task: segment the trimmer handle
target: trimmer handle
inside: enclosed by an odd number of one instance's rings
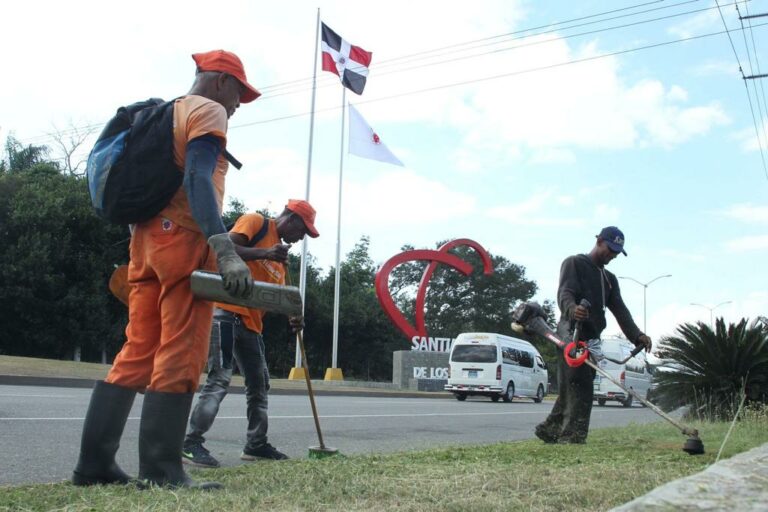
[[[578,367],[586,360],[589,354],[585,343],[579,340],[581,332],[582,321],[576,321],[573,333],[572,342],[567,345],[564,351],[565,362],[572,367]],[[582,299],[579,304],[579,305],[588,309],[591,307],[591,303],[586,299]],[[576,353],[580,348],[582,352],[580,355]]]
[[[582,321],[576,321],[573,333],[572,341],[575,342],[579,341]],[[584,307],[588,310],[591,306],[591,303],[586,299],[581,299],[578,305]]]

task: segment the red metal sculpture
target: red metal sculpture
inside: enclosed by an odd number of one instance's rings
[[[493,268],[490,256],[480,244],[470,239],[456,239],[446,243],[437,250],[411,250],[396,255],[383,264],[376,275],[375,284],[376,293],[380,303],[385,312],[395,325],[411,340],[414,336],[427,336],[424,314],[424,306],[428,284],[439,263],[447,264],[468,276],[472,271],[472,265],[452,254],[448,253],[450,249],[460,246],[467,246],[473,248],[480,256],[483,264],[484,274],[489,275],[493,273]],[[388,285],[389,275],[396,266],[409,261],[430,261],[421,278],[417,293],[415,307],[415,327],[411,325],[393,301]]]

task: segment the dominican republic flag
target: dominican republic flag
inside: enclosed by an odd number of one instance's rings
[[[340,78],[343,85],[358,95],[362,94],[368,73],[368,68],[373,54],[359,47],[351,45],[322,22],[322,69],[337,74]]]
[[[388,148],[383,142],[379,136],[371,127],[353,105],[349,103],[349,147],[348,152],[361,157],[400,166],[405,166]]]

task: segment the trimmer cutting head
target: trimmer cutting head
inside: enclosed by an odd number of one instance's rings
[[[699,455],[705,453],[703,442],[701,440],[697,435],[693,437],[689,437],[684,444],[683,451],[687,452],[690,455]]]

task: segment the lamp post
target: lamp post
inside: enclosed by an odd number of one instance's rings
[[[635,282],[643,287],[643,311],[644,317],[643,328],[643,332],[647,334],[647,327],[646,323],[647,319],[646,308],[647,300],[647,289],[649,285],[658,280],[667,277],[671,277],[671,274],[666,274],[658,276],[651,280],[645,283],[639,281],[631,277],[625,276],[619,276],[620,279],[627,279]]]
[[[732,303],[732,301],[728,300],[730,301],[725,301],[718,304],[716,306],[710,307],[703,304],[697,303],[690,303],[690,305],[703,307],[704,308],[710,311],[710,326],[712,329],[714,328],[713,323],[713,311],[719,307],[728,304]]]

